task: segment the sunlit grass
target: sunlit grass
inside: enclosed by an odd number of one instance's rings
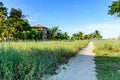
[[[120,73],[117,71],[120,70],[120,41],[108,40],[104,40],[102,41],[96,41],[94,42],[96,47],[94,51],[95,51],[96,55],[95,61],[97,66],[96,68],[97,72],[97,76],[98,80],[120,80]]]
[[[89,41],[44,41],[42,42],[16,42],[0,43],[0,80],[34,80],[38,80],[45,74],[55,74],[55,70],[57,69],[60,64],[65,63],[67,62],[70,57],[74,56],[77,51],[81,49],[80,48],[84,47],[88,42]]]

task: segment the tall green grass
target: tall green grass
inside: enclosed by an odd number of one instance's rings
[[[96,54],[95,60],[97,68],[96,66],[97,73],[97,76],[98,80],[120,80],[120,73],[117,71],[120,70],[120,41],[110,40],[104,40],[102,41],[96,41],[94,42],[96,47],[94,51]]]
[[[46,74],[55,74],[55,70],[57,69],[60,64],[65,63],[67,62],[70,57],[74,56],[77,51],[81,49],[80,48],[84,47],[88,42],[89,41],[45,41],[43,42],[16,42],[4,43],[0,43],[0,80],[39,80],[40,78],[41,77]]]

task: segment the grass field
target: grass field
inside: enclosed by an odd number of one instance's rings
[[[55,74],[55,70],[57,69],[60,64],[65,63],[67,62],[70,57],[74,56],[77,51],[81,49],[79,48],[85,47],[85,45],[89,42],[87,41],[46,41],[44,42],[16,42],[4,43],[0,43],[0,80],[34,80],[38,80],[45,74]]]
[[[96,68],[97,72],[97,76],[98,80],[120,80],[120,74],[119,69],[120,71],[120,41],[106,40],[102,41],[96,41],[94,42],[96,47],[94,51],[96,54],[97,55],[95,59],[97,67]]]

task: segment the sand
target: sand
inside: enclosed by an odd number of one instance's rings
[[[94,47],[94,46],[93,42],[89,42],[88,46],[85,48],[84,48],[77,53],[75,57],[71,58],[68,63],[69,64],[67,64],[60,66],[58,70],[57,69],[58,74],[51,76],[45,76],[41,79],[44,80],[97,80],[96,75],[95,67],[96,67],[94,60],[95,54],[93,53]]]

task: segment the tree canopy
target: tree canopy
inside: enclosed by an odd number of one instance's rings
[[[0,2],[0,40],[11,40],[9,39],[16,40],[41,40],[45,38],[48,40],[66,40],[70,39],[70,37],[67,32],[62,32],[62,30],[60,30],[58,26],[50,27],[52,28],[47,28],[47,29],[44,34],[44,30],[37,28],[39,29],[35,29],[30,26],[29,22],[26,18],[26,15],[24,15],[21,9],[11,8],[9,13],[8,11],[8,7],[7,9],[1,1]],[[80,32],[73,34],[72,39],[78,40],[91,39],[98,39],[102,38],[102,37],[99,32],[100,31],[95,31],[95,33],[87,34],[82,33],[84,32]]]
[[[24,33],[28,33],[27,32],[30,31],[30,27],[31,28],[29,23],[28,20],[27,20],[22,16],[24,16],[22,12],[22,10],[13,8],[11,8],[10,13],[8,13],[8,9],[6,8],[2,2],[0,2],[0,35],[1,33],[0,37],[2,40],[6,38],[8,38],[6,39],[12,38],[16,40],[17,39],[24,39],[27,35]],[[28,31],[26,32],[24,31]],[[24,34],[24,37],[23,35]]]
[[[120,0],[116,0],[118,1],[113,1],[111,5],[109,7],[108,14],[111,15],[117,15],[115,16],[120,17]]]
[[[86,40],[93,39],[102,39],[102,37],[99,31],[97,30],[96,29],[94,33],[86,34],[82,33],[84,32],[79,32],[72,35],[72,39],[79,40],[84,40],[88,39]]]

